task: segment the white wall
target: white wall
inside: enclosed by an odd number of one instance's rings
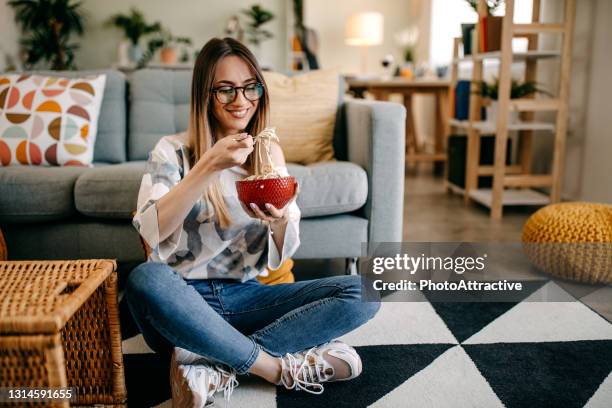
[[[275,19],[267,24],[267,28],[275,34],[274,38],[265,42],[262,47],[262,55],[266,56],[264,63],[268,63],[277,69],[284,70],[286,61],[287,37],[285,22],[287,10],[290,10],[290,2],[283,0],[242,0],[220,1],[184,0],[134,0],[127,2],[120,0],[85,0],[84,5],[89,17],[87,33],[83,39],[77,62],[80,68],[94,68],[108,66],[110,62],[116,61],[117,44],[122,36],[118,30],[103,27],[103,23],[111,15],[118,12],[127,12],[131,5],[141,10],[149,21],[159,21],[176,36],[186,36],[192,38],[195,48],[200,49],[206,41],[215,36],[222,36],[227,19],[234,14],[239,14],[251,5],[257,3],[270,10],[275,14]]]
[[[585,200],[612,203],[612,82],[611,78],[612,66],[612,55],[611,51],[612,37],[612,2],[608,0],[595,0],[593,51],[592,56],[588,100],[588,113],[586,119],[586,142],[584,148],[584,165],[582,173],[582,192],[581,197]]]
[[[11,56],[16,60],[17,60],[18,49],[19,33],[14,21],[14,12],[8,5],[6,0],[1,0],[0,3],[0,72],[6,68],[5,63],[5,55],[7,54]]]
[[[577,5],[574,33],[573,37],[572,68],[569,101],[569,118],[564,168],[562,198],[566,200],[578,200],[582,198],[583,178],[583,172],[586,164],[584,154],[587,143],[587,119],[590,110],[589,97],[590,90],[591,66],[598,52],[592,48],[594,27],[595,6],[596,0],[580,0]],[[544,133],[538,132],[534,142],[533,167],[535,172],[549,173],[553,148],[553,137],[548,132]],[[542,87],[554,93],[558,90],[559,82],[559,69],[560,65],[557,60],[539,61],[538,81]],[[544,22],[558,22],[563,20],[564,2],[557,0],[543,0],[542,18]],[[560,49],[561,37],[555,34],[541,37],[540,48],[545,49]],[[548,121],[554,121],[555,115],[551,113],[543,113],[538,116]]]
[[[267,28],[274,33],[275,37],[265,42],[262,48],[262,55],[266,56],[265,61],[259,61],[269,63],[274,69],[286,70],[287,48],[286,12],[292,12],[292,2],[285,0],[242,0],[220,1],[186,0],[132,0],[128,2],[121,0],[84,0],[83,7],[87,17],[85,35],[79,40],[80,48],[75,56],[78,69],[99,68],[109,67],[117,61],[117,46],[123,35],[118,29],[104,27],[103,23],[113,14],[120,12],[127,13],[132,6],[141,10],[149,22],[159,21],[176,36],[187,36],[193,40],[195,48],[199,49],[206,41],[215,36],[222,36],[224,27],[228,18],[253,4],[258,3],[275,13],[275,19],[267,24]],[[6,0],[0,0],[0,46],[15,49],[18,35],[13,25],[13,13],[11,8],[6,5]]]

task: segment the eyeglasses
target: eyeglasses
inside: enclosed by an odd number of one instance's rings
[[[234,102],[238,94],[237,90],[241,90],[245,98],[250,101],[255,101],[259,99],[263,96],[264,90],[262,83],[253,83],[242,87],[223,86],[218,88],[212,88],[211,90],[215,95],[218,101],[223,104],[228,104]]]

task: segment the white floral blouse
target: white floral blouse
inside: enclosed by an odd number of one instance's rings
[[[281,254],[277,249],[268,226],[259,220],[249,217],[243,210],[237,197],[235,182],[248,176],[247,171],[239,166],[220,171],[220,182],[224,198],[232,220],[230,227],[223,229],[219,224],[213,208],[202,198],[196,202],[184,221],[169,237],[160,242],[156,203],[189,172],[187,137],[186,133],[162,137],[150,154],[138,194],[137,211],[132,224],[152,249],[149,261],[165,262],[185,278],[194,279],[228,278],[245,281],[261,274],[266,275],[266,266],[273,270],[279,268],[284,261],[295,253],[300,244],[299,229],[300,211],[295,201],[288,206],[289,222],[287,226]],[[276,167],[277,172],[284,176],[288,175],[287,167]]]

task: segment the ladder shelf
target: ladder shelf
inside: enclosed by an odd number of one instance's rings
[[[543,205],[560,201],[568,117],[568,107],[572,44],[576,6],[576,0],[566,0],[563,21],[559,23],[540,23],[541,0],[533,0],[531,23],[514,23],[514,12],[515,0],[506,0],[501,33],[501,50],[493,52],[478,52],[479,43],[474,44],[473,55],[460,57],[461,38],[455,38],[451,74],[451,89],[455,89],[458,79],[459,64],[468,62],[472,64],[472,86],[469,104],[469,120],[451,119],[449,128],[467,133],[467,144],[465,182],[465,188],[454,188],[447,182],[449,190],[461,193],[466,203],[472,201],[488,206],[492,219],[501,219],[504,205]],[[510,99],[512,63],[525,62],[525,81],[536,81],[538,60],[556,58],[560,64],[559,90],[554,97]],[[498,117],[495,122],[481,120],[480,116],[483,100],[478,91],[478,84],[484,77],[484,60],[498,60],[499,96],[497,104]],[[531,168],[532,139],[535,131],[545,131],[554,133],[554,146],[550,174],[532,174]],[[479,166],[480,138],[484,134],[495,135],[495,149],[493,165]],[[562,36],[562,45],[560,51],[538,50],[538,35],[543,33],[555,33]],[[512,131],[518,132],[518,163],[506,164],[508,136]],[[512,40],[516,37],[527,37],[528,50],[523,52],[512,52]],[[478,189],[478,177],[485,174],[493,177],[493,186],[489,189]],[[554,123],[535,121],[535,112],[551,112],[555,117]],[[479,22],[488,14],[486,0],[478,0]],[[520,121],[509,122],[509,112],[520,112]],[[548,188],[551,192],[547,195],[533,189]],[[480,38],[481,23],[476,25],[476,38]]]

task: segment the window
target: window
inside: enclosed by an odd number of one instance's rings
[[[432,0],[430,48],[430,62],[432,66],[443,65],[449,64],[452,58],[453,52],[453,38],[461,36],[461,23],[475,23],[477,20],[477,15],[469,5],[466,0]],[[531,21],[532,0],[515,0],[515,22],[521,22],[525,23]],[[516,50],[522,46],[524,50],[526,42],[517,41],[513,46]],[[500,16],[505,13],[503,5],[495,14]]]

